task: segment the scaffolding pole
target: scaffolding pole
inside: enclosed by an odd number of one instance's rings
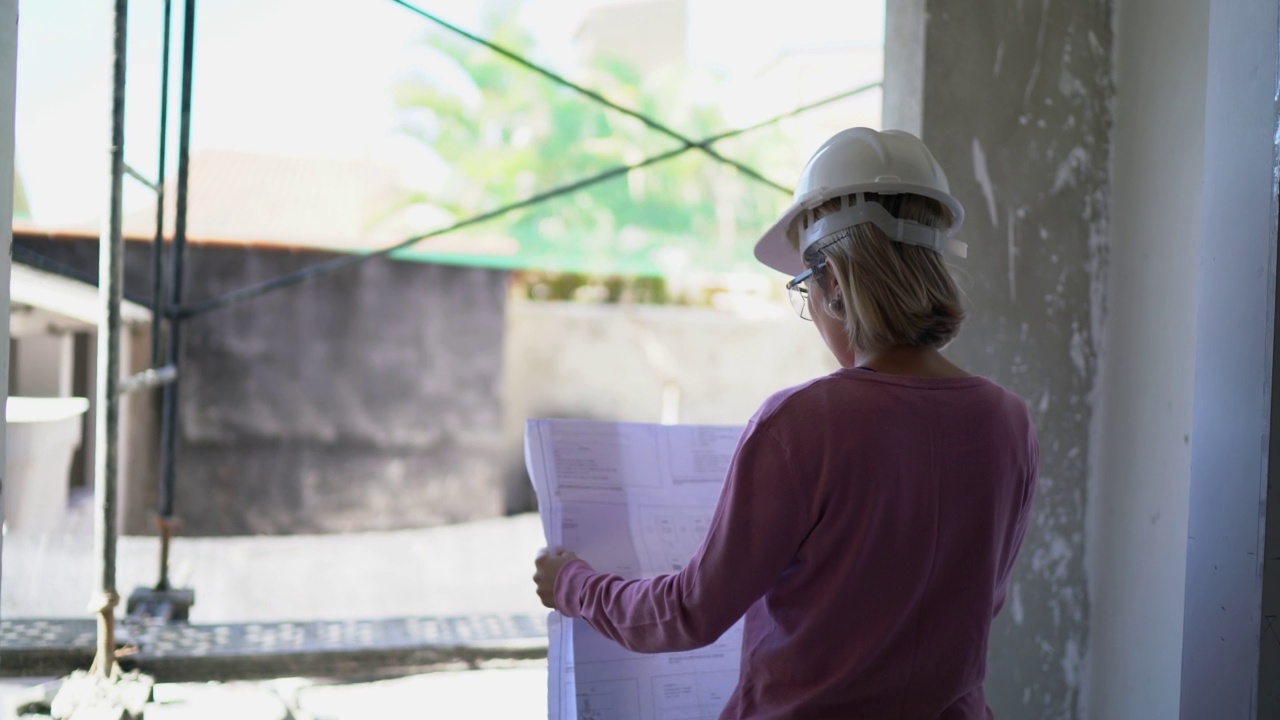
[[[155,590],[164,591],[171,588],[168,573],[170,543],[174,528],[174,490],[176,478],[176,450],[178,427],[178,402],[181,330],[182,318],[176,314],[170,317],[166,347],[166,366],[174,370],[175,378],[164,386],[161,425],[161,468],[159,522],[161,546],[160,576]],[[168,308],[178,308],[182,306],[188,196],[190,127],[191,121],[192,71],[194,54],[195,0],[186,0],[184,13],[183,56],[175,224],[175,230],[170,260]]]
[[[164,285],[163,262],[165,197],[164,188],[166,169],[166,145],[168,125],[168,101],[172,0],[165,0],[164,5],[159,133],[158,167],[155,185],[156,199],[156,230],[153,238],[152,259],[152,304],[151,367],[156,368],[162,364],[162,351],[161,340],[164,311]]]
[[[93,669],[100,676],[111,677],[116,669],[114,611],[119,599],[116,588],[118,436],[121,304],[123,291],[121,214],[124,170],[124,134],[127,19],[128,0],[115,0],[113,35],[113,80],[110,155],[110,182],[109,205],[99,244],[99,294],[101,311],[98,333],[96,400],[95,479],[95,553],[98,564],[99,588],[89,608],[98,615],[97,649]]]

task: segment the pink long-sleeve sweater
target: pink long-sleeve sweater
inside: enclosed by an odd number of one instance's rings
[[[596,572],[581,559],[564,565],[555,583],[555,604],[563,615],[582,618],[604,635],[639,653],[676,651],[708,645],[745,614],[740,680],[721,718],[964,719],[991,717],[983,691],[989,627],[1004,602],[1010,571],[1026,529],[1038,466],[1038,445],[1026,407],[1020,399],[984,378],[917,378],[845,369],[771,396],[748,423],[731,464],[706,539],[681,572],[638,581]]]

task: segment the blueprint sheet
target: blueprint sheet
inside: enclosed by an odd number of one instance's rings
[[[626,578],[645,578],[680,570],[702,542],[742,427],[676,426],[568,420],[530,420],[525,433],[526,464],[536,492],[548,547],[572,550],[599,571],[618,574]],[[741,642],[741,620],[711,646],[692,651],[661,654],[635,654],[602,637],[582,620],[563,617],[553,612],[548,622],[549,717],[553,720],[716,720],[738,680]]]

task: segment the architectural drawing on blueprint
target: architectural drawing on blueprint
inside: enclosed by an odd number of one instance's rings
[[[712,508],[706,506],[698,507],[642,506],[636,508],[636,521],[634,525],[638,534],[632,541],[642,554],[641,560],[644,565],[660,573],[679,572],[699,548],[709,529]]]
[[[531,420],[526,430],[526,462],[535,487],[548,545],[569,548],[598,570],[632,579],[679,572],[699,549],[708,531],[715,504],[743,428],[739,427],[673,426],[564,420]],[[643,654],[628,651],[578,619],[566,620],[553,615],[549,623],[549,668],[553,680],[548,700],[549,715],[556,720],[607,718],[621,720],[716,720],[737,683],[742,639],[741,620],[710,646],[682,652]]]
[[[577,720],[641,720],[638,680],[633,679],[579,683],[576,687]]]
[[[661,435],[662,445],[661,453],[674,483],[678,485],[697,482],[709,482],[718,487],[722,482],[742,432],[742,427],[708,426],[695,426],[685,433]]]
[[[574,488],[616,490],[626,489],[661,488],[662,480],[660,474],[652,471],[652,460],[655,454],[654,439],[645,433],[624,432],[618,425],[610,423],[571,422],[554,425],[551,429],[552,441],[549,454],[559,488],[569,490]]]
[[[606,639],[580,621],[574,621],[573,653],[577,659],[573,672],[575,683],[572,689],[565,688],[567,705],[573,702],[575,694],[578,720],[590,717],[628,718],[632,701],[637,702],[637,718],[647,720],[716,720],[737,684],[742,631],[741,622],[736,624],[719,639],[706,647],[682,652],[641,655],[627,651]]]
[[[654,703],[659,720],[699,720],[717,718],[727,702],[738,680],[738,673],[734,671],[723,671],[688,675],[677,675],[659,676],[651,678]]]

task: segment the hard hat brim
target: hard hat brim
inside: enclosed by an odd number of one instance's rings
[[[867,183],[836,188],[820,188],[793,202],[755,244],[754,255],[761,263],[788,276],[794,276],[804,271],[803,252],[807,247],[798,248],[792,245],[788,237],[788,230],[796,218],[805,210],[816,207],[833,198],[863,192],[873,192],[881,194],[912,193],[936,200],[951,210],[954,220],[946,235],[953,238],[963,223],[964,209],[956,198],[935,188],[908,184]]]

